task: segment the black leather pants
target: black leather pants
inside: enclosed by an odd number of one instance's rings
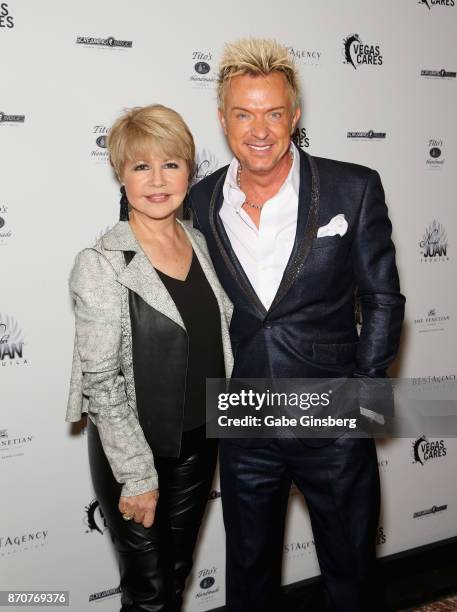
[[[133,521],[124,521],[118,507],[121,487],[114,478],[110,467],[102,448],[97,429],[89,420],[88,433],[89,460],[94,489],[110,531],[119,560],[122,596],[122,612],[177,612],[181,609],[182,599],[186,579],[192,567],[193,552],[211,486],[217,455],[217,440],[206,440],[184,444],[181,455],[178,459],[166,458],[154,458],[159,478],[159,499],[153,526],[147,529]]]

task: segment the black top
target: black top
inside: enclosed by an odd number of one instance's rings
[[[187,276],[184,281],[171,277],[156,269],[159,276],[173,300],[180,314],[186,329],[188,337],[188,363],[185,394],[183,431],[189,431],[201,426],[205,423],[205,416],[206,378],[225,378],[224,360],[221,335],[220,312],[216,298],[204,274],[197,257],[192,252],[192,262]]]

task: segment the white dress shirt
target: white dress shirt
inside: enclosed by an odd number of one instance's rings
[[[300,176],[300,162],[298,150],[292,143],[293,163],[288,175],[278,192],[263,204],[258,228],[242,207],[246,197],[237,184],[238,159],[234,158],[230,164],[223,188],[224,200],[219,214],[234,251],[252,286],[265,308],[269,309],[279,287],[294,244],[296,233]]]

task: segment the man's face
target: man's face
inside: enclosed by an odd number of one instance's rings
[[[274,72],[267,76],[240,75],[232,78],[227,86],[225,94],[225,108],[223,112],[219,109],[219,119],[227,137],[230,148],[244,169],[256,174],[266,174],[273,171],[290,147],[290,137],[300,116],[300,109],[293,110],[291,98],[286,79],[281,73]]]

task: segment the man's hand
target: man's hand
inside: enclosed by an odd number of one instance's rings
[[[135,520],[136,523],[142,524],[146,528],[151,527],[154,521],[156,507],[159,496],[159,490],[157,489],[139,495],[128,497],[121,496],[119,502],[119,510],[122,514],[125,520]]]

